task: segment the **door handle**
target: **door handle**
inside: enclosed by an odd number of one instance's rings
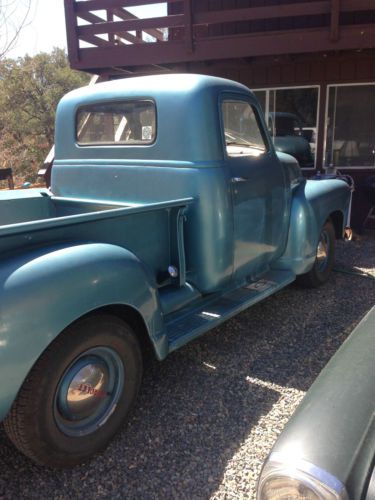
[[[230,181],[230,182],[234,184],[237,183],[246,182],[250,179],[242,177],[241,177],[232,177]]]

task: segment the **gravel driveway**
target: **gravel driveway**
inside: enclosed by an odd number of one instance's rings
[[[105,452],[88,463],[70,470],[54,471],[35,466],[16,451],[0,431],[0,498],[74,499],[79,498],[176,499],[255,499],[255,484],[261,465],[277,436],[317,375],[350,332],[375,302],[375,280],[335,271],[329,284],[317,290],[305,290],[292,285],[243,313],[172,355],[162,363],[154,362],[147,369],[138,403],[129,422]],[[346,269],[354,267],[375,276],[375,232],[369,232],[357,242],[337,244],[337,267]]]

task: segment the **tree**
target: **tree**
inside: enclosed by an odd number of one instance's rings
[[[15,46],[21,31],[26,25],[30,14],[31,6],[31,0],[0,0],[0,60],[4,58],[9,51]]]
[[[54,128],[55,110],[59,100],[64,94],[73,89],[87,84],[90,78],[87,74],[70,70],[65,53],[62,49],[54,49],[50,54],[42,53],[32,57],[28,56],[17,59],[5,59],[0,62],[0,167],[12,167],[15,175],[21,180],[34,181],[37,173],[54,141]]]

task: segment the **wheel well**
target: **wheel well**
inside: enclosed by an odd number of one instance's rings
[[[329,217],[331,220],[334,226],[335,231],[336,239],[342,239],[343,235],[344,225],[344,220],[343,213],[340,211],[336,211],[331,213]]]
[[[155,349],[150,339],[146,325],[140,313],[132,307],[125,305],[112,305],[108,306],[105,306],[92,311],[83,317],[100,314],[110,314],[119,318],[126,322],[134,331],[137,335],[139,339],[141,348],[144,358],[151,356],[156,357]]]

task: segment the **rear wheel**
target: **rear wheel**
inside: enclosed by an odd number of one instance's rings
[[[335,245],[335,230],[331,220],[329,218],[325,223],[321,230],[317,247],[315,261],[312,269],[308,273],[298,276],[297,277],[297,281],[301,286],[313,288],[320,286],[327,282],[332,271],[334,263]]]
[[[127,324],[115,317],[107,315],[98,315],[82,319],[65,330],[45,351],[30,372],[21,389],[4,424],[7,434],[20,451],[37,463],[56,467],[69,466],[79,463],[104,448],[122,424],[137,396],[142,374],[142,356],[135,334]]]

